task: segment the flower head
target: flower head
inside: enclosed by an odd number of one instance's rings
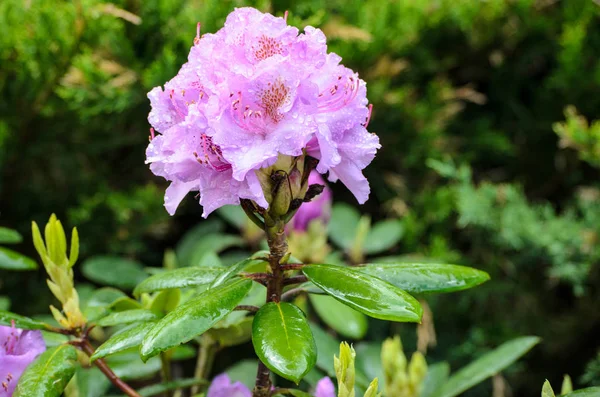
[[[341,58],[335,54],[327,53],[326,38],[319,29],[308,27],[301,34],[296,28],[287,25],[286,20],[251,8],[239,8],[229,15],[223,28],[213,34],[198,35],[188,57],[188,61],[174,78],[163,87],[156,87],[148,94],[152,107],[148,120],[160,134],[151,140],[146,153],[152,172],[172,182],[165,196],[165,207],[172,214],[185,195],[191,191],[199,191],[205,216],[222,205],[239,203],[240,199],[247,199],[266,209],[271,204],[263,191],[268,191],[257,178],[256,171],[273,166],[281,156],[301,157],[307,154],[318,159],[317,171],[322,174],[329,173],[329,181],[340,180],[347,185],[361,203],[367,199],[370,187],[361,172],[372,160],[379,145],[377,137],[367,132],[366,127],[370,112],[366,95],[366,84],[354,72],[340,64]]]
[[[45,345],[40,331],[22,330],[14,327],[14,322],[12,327],[0,326],[0,397],[11,397],[19,379],[27,366],[40,354],[45,350]]]
[[[239,382],[231,383],[231,381],[227,374],[221,374],[214,378],[212,383],[208,390],[207,397],[251,397],[252,393],[250,391],[246,386]]]

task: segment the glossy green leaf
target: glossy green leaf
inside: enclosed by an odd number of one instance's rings
[[[368,329],[368,322],[365,315],[353,309],[341,302],[331,297],[332,296],[310,294],[309,297],[314,309],[322,320],[330,327],[344,337],[355,339],[362,339],[365,335]]]
[[[312,397],[312,395],[306,392],[296,389],[287,389],[287,394],[288,394],[294,397]]]
[[[82,272],[86,278],[99,284],[111,286],[129,290],[132,289],[147,277],[147,275],[143,268],[143,265],[135,261],[115,256],[98,256],[86,260],[82,265]]]
[[[143,397],[150,397],[158,395],[163,395],[165,392],[178,389],[185,389],[197,385],[202,385],[207,383],[207,380],[202,379],[189,378],[191,379],[181,379],[149,386],[143,388],[138,390],[138,393]]]
[[[369,264],[356,268],[362,272],[380,278],[408,292],[415,293],[433,293],[450,292],[462,290],[474,287],[490,279],[489,275],[483,271],[469,267],[453,265],[429,263],[395,263],[393,264]]]
[[[434,397],[439,389],[440,390],[447,381],[449,376],[450,370],[450,365],[446,362],[441,362],[428,366],[427,373],[425,379],[423,382],[423,386],[420,397]]]
[[[135,309],[131,310],[127,310],[119,312],[112,313],[98,321],[98,325],[105,327],[118,325],[123,324],[128,324],[136,322],[145,322],[153,320],[157,320],[159,317],[153,312],[149,310],[145,309]]]
[[[402,290],[376,277],[370,276],[351,268],[331,265],[308,265],[303,268],[304,274],[316,285],[335,298],[353,308],[369,316],[385,320],[407,322],[419,322],[422,314],[422,309],[416,299]]]
[[[35,270],[38,266],[36,262],[32,259],[12,250],[0,246],[0,269],[11,270],[16,271],[31,270]]]
[[[116,333],[96,349],[95,353],[91,356],[91,360],[95,360],[113,354],[117,353],[136,346],[140,345],[148,332],[157,323],[153,322],[147,322],[139,324],[135,324],[124,329]]]
[[[119,312],[129,310],[142,309],[143,307],[141,303],[127,296],[124,296],[117,299],[108,306],[108,310],[109,309],[115,312]]]
[[[50,349],[43,353],[31,364],[27,368],[21,377],[12,397],[57,397],[61,396],[66,386],[75,373],[77,362],[77,352],[75,347],[65,344]]]
[[[138,297],[142,293],[147,293],[166,289],[181,288],[206,284],[210,283],[218,276],[228,270],[224,268],[206,267],[186,267],[164,272],[151,276],[140,283],[134,290],[133,294]]]
[[[263,306],[256,314],[254,318],[252,333],[252,340],[254,348],[259,358],[269,369],[283,377],[298,383],[309,370],[315,365],[317,357],[317,348],[311,330],[303,313],[299,308],[292,304],[284,302],[278,303],[271,302]]]
[[[141,358],[146,359],[168,349],[190,340],[194,337],[203,333],[232,311],[248,293],[252,285],[250,280],[237,279],[206,291],[177,308],[166,316],[153,327],[144,338],[141,349]]]
[[[342,249],[346,249],[350,248],[355,239],[356,229],[360,219],[360,215],[356,209],[349,205],[341,203],[333,205],[330,221],[328,225],[328,234],[333,242]]]
[[[393,219],[389,219],[376,223],[370,230],[363,244],[363,253],[369,255],[380,253],[388,250],[398,243],[401,239],[404,232],[402,224],[399,220]]]
[[[0,311],[0,325],[10,326],[14,320],[15,327],[23,329],[36,330],[44,330],[50,328],[48,324],[26,317],[11,312],[5,311]]]
[[[566,395],[562,396],[563,397],[596,397],[600,396],[600,387],[589,387],[591,388],[587,388],[574,391]]]
[[[501,346],[475,360],[452,375],[443,387],[438,395],[440,397],[452,397],[457,396],[477,384],[501,371],[516,361],[540,341],[538,337],[527,336],[514,339],[501,345]]]
[[[0,227],[0,244],[16,244],[21,242],[22,241],[22,237],[20,233],[13,229],[11,229],[4,227]]]

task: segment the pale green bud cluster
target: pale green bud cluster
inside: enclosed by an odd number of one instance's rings
[[[340,345],[340,353],[339,358],[334,356],[334,367],[338,383],[338,397],[355,397],[354,385],[355,383],[355,360],[356,354],[354,349],[344,341]],[[382,396],[378,392],[378,380],[376,377],[370,384],[363,397],[378,397]]]
[[[427,371],[427,365],[424,356],[419,352],[415,352],[412,356],[410,362],[408,362],[403,350],[401,341],[399,335],[384,341],[382,346],[381,357],[385,380],[385,395],[397,397],[419,397]]]
[[[57,322],[66,328],[71,329],[81,328],[87,323],[79,307],[79,298],[74,286],[73,272],[72,268],[78,258],[79,250],[79,240],[76,227],[72,231],[69,257],[67,254],[67,242],[65,233],[61,223],[53,213],[44,229],[45,243],[37,223],[32,222],[32,232],[34,245],[44,265],[46,272],[50,278],[46,283],[53,294],[62,304],[62,312],[51,304],[50,309]]]
[[[294,157],[285,155],[280,155],[274,165],[261,169],[256,173],[263,189],[266,201],[270,204],[269,211],[270,215],[274,217],[285,216],[288,212],[293,199],[303,199],[306,193],[308,186],[308,175],[305,175],[305,156]]]
[[[297,232],[293,230],[288,234],[288,244],[290,252],[294,252],[295,256],[305,263],[322,263],[331,250],[331,249],[328,243],[327,228],[325,224],[320,219],[313,219],[308,225],[306,232]]]

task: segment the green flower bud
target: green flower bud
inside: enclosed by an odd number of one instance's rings
[[[355,379],[355,358],[356,354],[353,348],[343,341],[340,345],[340,357],[334,357],[334,366],[338,382],[338,397],[354,397],[355,395],[354,389]]]

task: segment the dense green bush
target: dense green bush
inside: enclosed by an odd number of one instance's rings
[[[537,395],[543,377],[558,385],[564,372],[572,375],[576,383],[598,384],[598,331],[600,194],[597,167],[600,162],[598,122],[593,122],[600,104],[600,7],[594,1],[496,0],[366,1],[280,0],[251,2],[206,0],[97,1],[5,0],[0,3],[0,90],[1,223],[27,233],[30,219],[45,220],[52,211],[81,229],[83,257],[106,252],[128,256],[150,265],[160,265],[164,248],[173,246],[184,231],[199,220],[200,211],[191,197],[176,218],[169,218],[161,205],[164,185],[143,165],[148,133],[146,92],[172,77],[185,60],[199,20],[203,31],[215,31],[233,7],[249,4],[280,15],[288,9],[290,24],[320,26],[330,38],[330,50],[336,52],[368,82],[370,100],[375,108],[370,127],[379,134],[384,149],[367,171],[374,193],[364,209],[375,219],[391,217],[400,219],[404,232],[402,241],[388,253],[459,262],[487,270],[495,282],[451,299],[429,298],[438,335],[438,346],[430,352],[457,365],[518,334],[536,334],[545,340],[510,383],[515,395]],[[0,295],[34,292],[44,279],[40,276],[29,280],[27,288],[21,287],[24,277],[1,274]],[[340,189],[336,199],[352,202],[349,194]],[[370,338],[386,337],[389,330],[384,327]],[[24,310],[37,304],[15,301]]]

